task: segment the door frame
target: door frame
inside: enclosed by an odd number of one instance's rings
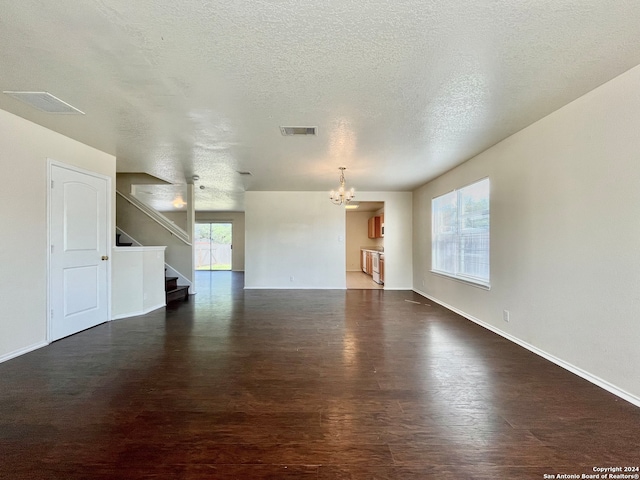
[[[195,229],[198,224],[229,224],[231,227],[231,234],[232,238],[230,246],[231,246],[231,255],[230,259],[231,263],[231,268],[228,270],[220,270],[225,271],[233,272],[233,247],[234,237],[233,232],[234,228],[234,224],[233,220],[215,220],[202,220],[198,221],[194,220],[194,245],[195,243]],[[195,254],[196,250],[194,246],[194,272],[196,271],[195,264]],[[211,272],[215,270],[202,270]]]
[[[106,223],[105,227],[106,243],[109,259],[112,260],[115,233],[112,229],[112,206],[113,198],[111,177],[58,161],[51,158],[47,158],[47,181],[46,185],[47,195],[47,233],[46,256],[47,260],[46,269],[47,286],[46,299],[47,308],[46,313],[46,342],[50,345],[52,336],[51,332],[52,326],[52,320],[51,315],[52,307],[51,296],[52,278],[51,257],[52,193],[51,182],[52,184],[52,170],[54,166],[72,171],[81,174],[101,179],[106,181]],[[107,276],[106,280],[107,296],[107,322],[111,321],[111,304],[112,300],[111,295],[112,261],[107,261]]]

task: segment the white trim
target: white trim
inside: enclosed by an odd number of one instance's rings
[[[119,234],[124,235],[135,245],[131,245],[134,246],[142,246],[142,244],[136,240],[130,235],[126,232],[120,228],[116,226],[116,233],[121,233]],[[120,248],[119,246],[115,245],[116,247]]]
[[[169,276],[174,276],[178,277],[178,286],[188,286],[190,295],[198,293],[194,290],[194,285],[192,281],[188,279],[188,278],[173,267],[165,262],[165,267]]]
[[[136,252],[157,251],[165,251],[167,247],[165,246],[115,246],[114,249],[120,252]]]
[[[17,357],[46,346],[50,344],[47,342],[39,342],[39,343],[31,345],[9,353],[4,355],[0,356],[0,363],[4,362]]]
[[[231,268],[224,271],[238,271],[233,269],[233,254],[234,222],[233,220],[225,220],[197,221],[195,217],[195,213],[194,211],[193,222],[193,229],[192,236],[194,247],[192,250],[192,258],[194,273],[194,284],[195,282],[195,277],[196,265],[196,258],[197,254],[195,244],[195,229],[197,225],[202,224],[231,224],[231,233],[232,237],[231,242]],[[214,271],[213,269],[208,271]],[[196,293],[194,288],[194,293]]]
[[[47,180],[46,189],[47,193],[46,200],[47,217],[46,272],[46,279],[47,283],[46,294],[46,344],[51,343],[51,274],[51,200],[52,190],[51,186],[52,178],[52,167],[55,166],[66,169],[71,171],[103,180],[106,182],[106,226],[105,231],[107,252],[111,252],[114,247],[115,241],[115,236],[112,230],[112,204],[113,200],[112,189],[112,179],[111,177],[61,162],[51,158],[47,157]],[[110,321],[112,312],[111,310],[112,296],[111,286],[112,278],[112,261],[107,262],[107,277],[106,282],[107,294],[106,305],[107,309],[106,322]]]
[[[584,379],[623,399],[636,406],[640,407],[640,398],[578,367],[516,337],[508,333],[501,330],[496,327],[439,300],[434,297],[414,288],[413,291],[473,322],[534,353]]]
[[[166,303],[162,303],[148,308],[144,310],[137,312],[129,312],[125,314],[117,315],[112,318],[112,320],[118,320],[132,317],[144,315],[156,310],[166,307]]]
[[[461,254],[459,248],[456,248],[454,271],[449,271],[438,269],[434,267],[436,260],[434,253],[434,249],[436,249],[435,239],[439,234],[436,233],[434,227],[437,220],[435,214],[435,202],[443,197],[453,194],[455,194],[456,216],[455,243],[459,246],[459,242],[461,238],[461,232],[459,226],[459,222],[462,211],[461,208],[460,193],[468,188],[484,182],[488,182],[488,194],[487,198],[489,202],[488,210],[490,218],[491,190],[491,181],[489,175],[482,178],[432,198],[431,203],[431,265],[430,272],[434,274],[460,281],[466,284],[476,286],[490,291],[490,261],[491,253],[489,248],[486,259],[489,264],[489,278],[484,278],[467,275],[459,271]],[[487,232],[490,239],[490,220],[489,221],[489,231]]]
[[[486,283],[479,280],[475,280],[468,277],[459,276],[445,272],[431,269],[429,272],[433,274],[471,286],[486,290],[491,290],[490,283]]]

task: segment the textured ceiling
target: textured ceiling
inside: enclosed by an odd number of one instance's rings
[[[0,0],[0,89],[47,91],[87,113],[83,116],[56,116],[38,112],[6,95],[0,95],[1,108],[117,156],[117,171],[145,172],[182,185],[196,173],[205,189],[196,189],[196,209],[242,210],[244,190],[296,190],[327,191],[337,186],[338,166],[346,165],[347,186],[361,190],[409,190],[437,176],[619,74],[640,63],[640,2],[593,0],[450,0],[446,1],[356,0],[259,0],[242,2],[159,0],[14,1]],[[318,126],[317,137],[281,137],[280,125]],[[238,170],[253,172],[251,176],[239,176]]]

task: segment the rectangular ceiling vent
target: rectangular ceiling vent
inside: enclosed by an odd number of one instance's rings
[[[79,114],[83,115],[85,113],[47,92],[6,91],[3,92],[3,93],[23,102],[43,112],[55,114]]]
[[[237,171],[238,174],[244,176],[252,176],[252,173],[248,171]]]
[[[310,135],[317,135],[317,127],[301,126],[281,126],[280,129],[282,135],[285,136]]]

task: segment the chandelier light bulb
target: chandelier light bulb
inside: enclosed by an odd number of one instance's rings
[[[330,191],[330,199],[334,204],[339,205],[348,204],[355,196],[355,192],[354,188],[349,189],[351,190],[346,190],[345,185],[344,170],[346,170],[346,167],[339,167],[340,173],[339,181],[340,185],[338,189]]]

